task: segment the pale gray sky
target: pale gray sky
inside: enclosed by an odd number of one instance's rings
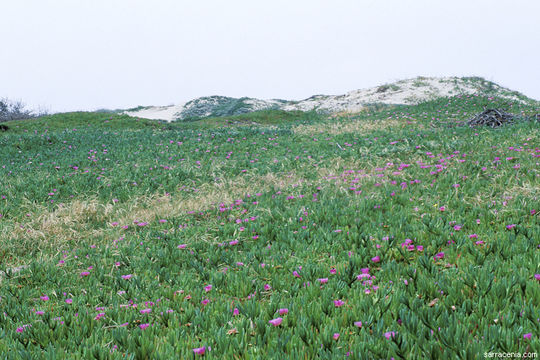
[[[99,108],[123,108],[141,105],[164,105],[181,102],[205,95],[249,96],[263,98],[301,99],[316,94],[336,94],[415,76],[481,76],[540,100],[540,0],[355,0],[271,0],[266,1],[248,0],[153,0],[0,0],[0,33],[2,37],[0,56],[0,97],[22,100],[32,107],[45,106],[51,111],[88,110]]]

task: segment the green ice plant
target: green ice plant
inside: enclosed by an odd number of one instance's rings
[[[419,105],[372,109],[353,116],[329,118],[313,114],[266,112],[227,120],[209,119],[177,124],[164,124],[105,113],[71,113],[9,124],[10,130],[0,135],[0,352],[10,358],[330,358],[478,358],[485,352],[531,352],[539,348],[540,253],[538,211],[538,123],[526,121],[496,129],[472,128],[457,125],[490,106],[526,116],[539,112],[533,106],[473,95],[433,100]],[[325,132],[331,122],[383,122],[400,121],[404,126],[357,132]],[[297,131],[299,125],[322,129],[309,134]]]

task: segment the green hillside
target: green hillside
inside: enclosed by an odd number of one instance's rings
[[[502,98],[472,95],[441,98],[416,105],[373,105],[356,114],[325,114],[273,110],[173,123],[164,123],[105,113],[67,113],[29,120],[5,123],[10,129],[0,133],[0,352],[5,358],[192,359],[337,359],[477,359],[487,352],[531,352],[540,350],[540,220],[539,124],[533,117],[540,109],[535,102],[517,102]],[[466,127],[464,121],[490,107],[516,114],[516,122],[495,129]]]

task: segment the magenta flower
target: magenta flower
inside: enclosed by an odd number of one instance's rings
[[[357,280],[361,280],[365,278],[370,278],[370,275],[365,273],[364,273],[357,275]]]
[[[333,335],[333,339],[337,341],[339,339],[340,335],[339,333],[334,333]]]
[[[205,299],[201,301],[201,304],[206,305],[211,301],[209,299]]]
[[[122,275],[121,278],[126,280],[131,278],[133,276],[132,274],[128,274],[126,275]]]
[[[300,277],[299,273],[295,270],[294,272],[293,270],[293,276],[299,278],[300,278]]]
[[[43,301],[48,301],[49,299],[50,298],[46,295],[42,296],[39,298]]]
[[[204,292],[210,292],[212,289],[212,285],[207,285],[209,286],[205,286],[204,290],[206,291]]]
[[[177,246],[177,248],[182,249],[186,248],[187,246],[187,244],[181,244]]]
[[[264,286],[264,290],[267,291],[268,291],[272,288],[271,287],[269,284],[265,284]]]
[[[278,310],[279,314],[279,315],[283,315],[288,314],[288,309],[286,308],[282,308]]]
[[[150,324],[148,323],[144,323],[146,324],[140,324],[139,327],[143,330],[144,330],[150,326]]]
[[[238,308],[235,308],[233,311],[233,315],[235,316],[239,315],[239,311]]]
[[[199,348],[194,348],[193,351],[195,354],[200,355],[204,355],[206,350],[206,347],[203,347]]]
[[[515,224],[509,224],[511,225],[507,225],[506,228],[509,230],[515,227],[517,225]]]
[[[395,332],[391,331],[389,332],[387,332],[383,335],[387,338],[385,339],[390,339],[394,337],[395,337]]]
[[[24,331],[24,327],[18,327],[16,330],[17,333],[22,333]]]
[[[423,246],[419,245],[416,247],[417,251],[422,252],[424,250]]]
[[[234,246],[232,245],[236,245],[240,242],[238,240],[234,240],[230,242],[229,241],[229,245]]]
[[[316,280],[318,281],[322,284],[324,284],[328,282],[328,278],[320,278]]]
[[[360,321],[356,321],[358,322],[354,322],[354,325],[359,328],[363,327],[362,326],[362,322]]]
[[[337,272],[337,270],[333,268],[331,269],[330,270],[331,275],[332,274],[336,274]]]
[[[434,257],[435,260],[442,259],[445,257],[445,253],[444,252],[441,252],[437,253]]]
[[[86,271],[84,271],[80,273],[81,278],[82,277],[89,276],[90,274],[90,272]]]
[[[72,304],[73,300],[74,299],[69,298],[64,301],[68,304]]]
[[[345,304],[345,302],[339,299],[337,300],[332,301],[334,302],[335,307],[340,307]]]
[[[523,338],[526,339],[530,340],[532,337],[532,333],[527,333],[523,335]]]
[[[44,315],[44,311],[36,311],[36,315]]]
[[[376,263],[380,262],[380,257],[378,256],[376,256],[372,258],[371,261]]]
[[[147,309],[140,310],[140,313],[143,314],[147,314],[151,312],[152,310],[151,308],[147,308]]]
[[[270,320],[269,323],[274,326],[278,326],[282,323],[283,319],[280,317],[278,317],[278,318]]]
[[[540,281],[540,274],[535,274],[534,277],[537,281]]]

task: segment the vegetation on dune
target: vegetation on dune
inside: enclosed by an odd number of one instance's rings
[[[530,121],[540,108],[481,96],[458,96],[412,106],[372,107],[360,113],[325,117],[313,113],[265,111],[228,117],[167,124],[102,113],[69,113],[9,124],[10,130],[0,134],[0,353],[13,358],[190,358],[361,359],[480,358],[486,352],[532,352],[540,349],[540,306],[539,141],[538,121]],[[487,108],[498,108],[516,115],[516,122],[496,128],[458,126]]]
[[[238,98],[234,98],[223,96],[209,96],[199,98],[192,100],[185,104],[184,108],[178,116],[180,120],[191,121],[206,118],[232,116],[251,113],[260,109],[265,110],[276,110],[280,104],[287,103],[283,100],[276,100],[272,102],[263,101],[246,97]]]

